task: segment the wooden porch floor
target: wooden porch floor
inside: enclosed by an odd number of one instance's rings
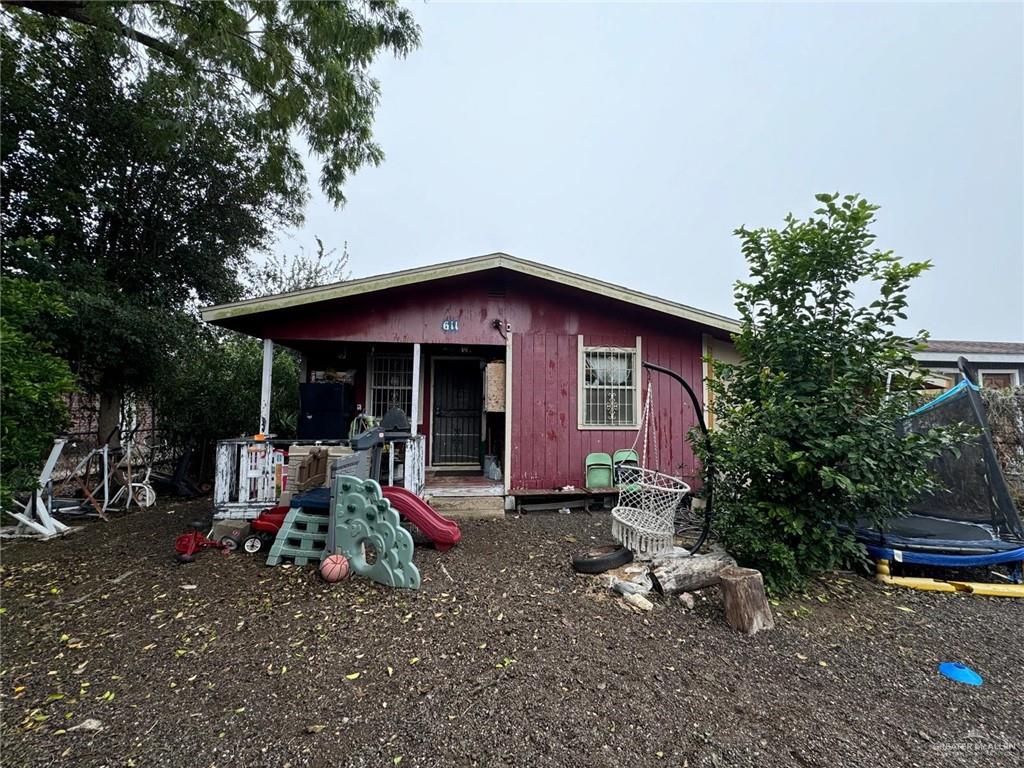
[[[425,481],[424,495],[431,496],[504,496],[504,485],[502,481],[492,481],[480,474],[436,473],[427,470]]]

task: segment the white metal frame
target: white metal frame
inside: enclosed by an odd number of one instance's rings
[[[430,402],[432,411],[435,406],[436,396],[435,382],[436,360],[473,360],[483,364],[486,358],[475,355],[443,355],[441,356],[431,356],[430,367]],[[428,433],[429,437],[429,450],[426,458],[428,467],[434,468],[432,456],[434,441],[434,434],[435,420],[431,417],[429,421]],[[453,469],[482,468],[480,461],[475,463],[453,464],[441,464],[435,466]],[[483,439],[486,428],[486,414],[483,408],[482,397],[481,398],[480,429],[479,440]],[[484,371],[481,367],[480,376],[481,395],[483,395],[484,387]]]
[[[21,508],[21,512],[11,511],[10,515],[19,522],[10,535],[17,536],[28,536],[33,534],[45,539],[60,535],[70,530],[70,527],[52,517],[52,475],[65,445],[69,441],[65,438],[56,438],[47,460],[38,478],[38,487],[32,494],[27,504],[23,505],[15,502]],[[43,491],[46,495],[44,502]]]
[[[578,337],[577,354],[578,358],[577,373],[577,430],[623,431],[635,431],[639,426],[641,403],[641,377],[642,337],[637,335],[634,347],[591,346],[584,343],[584,337],[581,333]],[[633,353],[633,411],[634,419],[632,423],[612,425],[594,425],[586,423],[585,380],[585,355],[590,352]]]

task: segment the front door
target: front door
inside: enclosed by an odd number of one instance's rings
[[[476,359],[436,359],[434,363],[433,412],[431,462],[432,466],[447,465],[480,465],[480,443],[482,412],[482,375],[480,361]]]

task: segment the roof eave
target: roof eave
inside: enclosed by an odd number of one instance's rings
[[[954,361],[960,356],[964,356],[971,363],[991,363],[1024,364],[1024,354],[1004,353],[938,352],[923,351],[913,353],[914,358],[923,363],[932,362],[940,363]]]
[[[722,316],[556,268],[534,263],[501,253],[495,253],[477,257],[337,283],[293,292],[207,307],[201,310],[202,319],[207,322],[216,323],[235,318],[378,291],[497,268],[505,268],[518,273],[560,283],[594,294],[621,301],[727,332],[736,333],[740,328],[738,321]]]

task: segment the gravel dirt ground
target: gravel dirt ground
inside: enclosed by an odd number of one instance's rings
[[[334,586],[321,583],[311,567],[267,567],[251,557],[205,552],[190,566],[173,562],[170,544],[190,519],[209,513],[209,501],[161,505],[53,542],[7,542],[3,548],[0,685],[4,766],[580,766],[1017,766],[1024,740],[1024,606],[1017,601],[887,590],[860,576],[841,573],[815,583],[804,596],[775,605],[777,629],[748,638],[727,628],[714,590],[707,591],[689,612],[678,601],[655,597],[651,613],[629,611],[593,579],[570,570],[570,553],[608,538],[609,517],[601,514],[549,515],[463,523],[463,543],[446,554],[418,545],[415,560],[424,578],[420,592],[386,589],[358,577]],[[941,660],[963,660],[985,675],[980,689],[952,683],[935,672]]]

